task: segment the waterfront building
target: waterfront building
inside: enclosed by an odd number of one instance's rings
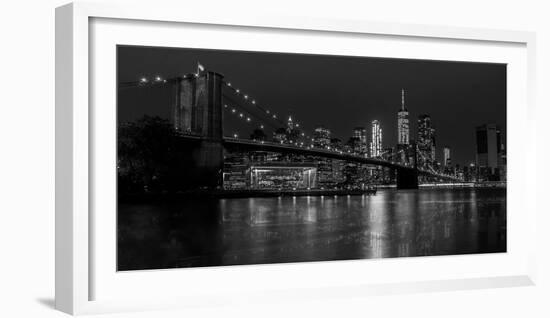
[[[370,157],[377,158],[375,157],[380,157],[382,153],[382,130],[380,126],[380,124],[378,120],[373,120],[372,123],[371,136],[370,153]]]
[[[503,169],[503,160],[505,160],[505,155],[503,158],[503,153],[500,127],[495,124],[485,124],[476,128],[476,164],[478,168],[478,177],[480,181],[497,181],[501,179],[501,175],[500,170]]]
[[[277,128],[273,133],[273,142],[279,143],[283,144],[288,142],[287,136],[287,132],[285,128]]]
[[[353,136],[348,139],[346,150],[349,152],[356,154],[360,154],[361,152],[361,143],[359,138],[354,136]]]
[[[446,167],[451,165],[451,154],[450,147],[448,146],[444,146],[443,151],[443,165]]]
[[[418,129],[417,148],[418,154],[417,152],[418,167],[425,168],[434,167],[436,163],[435,156],[435,145],[436,147],[435,138],[435,130],[432,124],[430,115],[425,114],[418,116]]]
[[[386,147],[388,148],[384,148],[381,156],[384,160],[392,162],[396,160],[393,147]]]
[[[342,141],[338,138],[331,138],[330,141],[330,145],[331,149],[338,150],[336,151],[341,151],[343,150],[343,146]]]
[[[320,148],[325,149],[329,147],[331,143],[331,131],[328,129],[324,127],[318,127],[314,129],[313,138],[313,146],[317,148]]]
[[[300,131],[298,128],[298,125],[294,123],[291,116],[290,115],[287,121],[286,134],[288,136],[286,136],[288,143],[293,144],[298,144],[299,140],[301,136]]]
[[[319,157],[316,161],[317,165],[317,178],[319,187],[330,188],[334,186],[333,171],[333,160],[328,158]]]
[[[235,152],[227,154],[227,155],[224,161],[223,173],[222,177],[224,189],[239,190],[249,189],[249,180],[248,176],[249,162],[249,158],[247,152]]]
[[[334,183],[335,187],[341,184],[345,181],[344,170],[343,172],[345,165],[345,161],[339,160],[332,160],[332,179]]]
[[[248,172],[250,188],[253,189],[309,189],[317,187],[317,168],[314,163],[280,162],[274,162],[270,163],[251,163]]]
[[[365,128],[366,127],[355,127],[353,131],[353,136],[358,139],[358,151],[356,151],[360,154],[365,155],[368,153],[367,132]]]

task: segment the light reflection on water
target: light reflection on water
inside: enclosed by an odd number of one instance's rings
[[[375,258],[498,252],[506,251],[506,203],[505,190],[481,190],[461,189],[457,190],[396,190],[380,191],[374,196],[319,196],[201,200],[169,204],[122,204],[119,208],[119,270],[291,262]]]

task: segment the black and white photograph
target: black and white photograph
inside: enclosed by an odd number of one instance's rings
[[[550,189],[549,148],[550,22],[545,1],[373,1],[131,0],[33,0],[5,2],[2,31],[2,157],[2,265],[0,318],[75,316],[181,318],[379,317],[420,318],[550,318],[550,237],[547,198]]]
[[[246,265],[493,253],[507,252],[506,151],[507,64],[374,57],[118,45],[117,49],[117,271],[237,265]]]

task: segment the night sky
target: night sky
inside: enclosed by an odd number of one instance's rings
[[[450,146],[453,163],[467,164],[475,160],[475,127],[489,122],[500,125],[505,137],[506,126],[506,64],[455,62],[319,55],[168,48],[135,47],[119,46],[118,51],[118,82],[136,81],[143,76],[151,78],[157,75],[168,78],[196,72],[198,61],[208,69],[224,74],[226,80],[243,93],[250,95],[260,105],[286,118],[290,113],[306,132],[311,133],[316,126],[324,126],[331,129],[333,136],[346,142],[355,126],[365,126],[370,133],[370,122],[375,119],[381,122],[384,147],[396,146],[397,138],[397,113],[401,104],[401,88],[406,90],[405,103],[409,113],[411,140],[416,139],[418,114],[430,114],[436,131],[437,159],[441,161],[443,145]],[[119,89],[118,102],[118,118],[120,122],[134,121],[146,114],[168,118],[170,111],[169,88],[158,86]],[[240,136],[247,136],[251,131],[242,131]]]

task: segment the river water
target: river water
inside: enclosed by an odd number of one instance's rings
[[[118,270],[131,270],[188,267],[335,260],[506,252],[506,189],[422,189],[418,190],[379,190],[375,196],[332,196],[191,200],[183,202],[160,204],[120,204],[118,214]]]

